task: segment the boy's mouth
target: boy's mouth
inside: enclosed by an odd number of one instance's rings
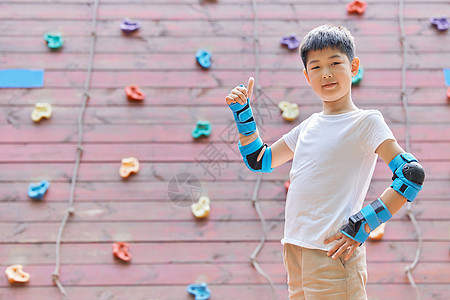
[[[337,86],[337,82],[332,82],[334,83],[327,83],[321,86],[324,88],[331,88],[335,86],[336,84]]]

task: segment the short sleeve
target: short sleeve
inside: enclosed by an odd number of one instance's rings
[[[396,140],[391,130],[385,121],[382,115],[379,111],[375,110],[369,110],[367,116],[362,123],[361,130],[361,144],[363,149],[368,152],[374,153],[380,144],[389,139]]]
[[[283,135],[283,139],[289,148],[294,152],[298,140],[301,127],[303,123],[301,123],[295,127],[289,132]]]

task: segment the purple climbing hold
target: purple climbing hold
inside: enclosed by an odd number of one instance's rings
[[[300,42],[294,34],[291,35],[287,37],[283,37],[280,41],[281,44],[287,46],[289,50],[293,50],[298,48],[300,46]]]
[[[438,30],[443,31],[448,29],[449,27],[449,23],[446,17],[443,17],[439,18],[431,18],[430,20],[431,24],[435,25],[436,26]]]
[[[141,26],[141,24],[137,21],[130,20],[128,19],[124,19],[120,26],[121,30],[126,34],[128,34],[134,32],[140,28]]]

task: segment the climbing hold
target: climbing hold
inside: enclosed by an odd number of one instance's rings
[[[129,244],[125,242],[115,242],[113,245],[113,256],[123,261],[128,262],[131,260],[132,256],[132,255],[129,250]]]
[[[291,35],[286,37],[283,37],[280,41],[281,44],[287,46],[287,47],[289,50],[293,50],[297,49],[300,45],[300,42],[294,34]]]
[[[381,225],[374,230],[369,234],[369,239],[374,240],[381,240],[384,234],[386,223],[382,223]]]
[[[141,26],[141,24],[137,21],[126,19],[124,19],[120,25],[120,29],[121,29],[123,33],[128,34],[132,33],[138,30]]]
[[[348,13],[352,13],[363,14],[365,11],[367,7],[367,3],[363,1],[359,1],[355,0],[357,1],[353,1],[347,4],[347,11]]]
[[[198,201],[197,203],[194,203],[191,205],[191,209],[193,214],[196,218],[207,218],[210,212],[210,199],[206,196],[201,196]]]
[[[448,68],[443,70],[444,74],[445,83],[448,88],[447,91],[447,96],[449,100],[450,98],[450,68],[449,70]]]
[[[360,65],[358,72],[356,76],[352,77],[352,84],[355,85],[359,85],[363,78],[364,70]]]
[[[30,183],[28,190],[28,196],[31,198],[35,199],[42,200],[45,194],[49,187],[49,181],[45,180],[42,180],[42,181],[36,184]]]
[[[209,51],[203,49],[199,49],[196,54],[196,59],[198,63],[202,68],[206,69],[210,68],[212,55]]]
[[[21,265],[10,265],[5,271],[8,280],[11,284],[18,283],[27,283],[30,279],[30,274],[23,271],[23,266]]]
[[[286,190],[286,192],[287,192],[290,186],[290,180],[286,180],[288,181],[285,181],[284,186]]]
[[[436,26],[439,31],[443,31],[448,29],[449,27],[449,23],[446,17],[442,17],[440,18],[430,18],[430,22],[431,24]]]
[[[279,108],[282,112],[282,116],[284,120],[289,121],[294,121],[299,115],[299,109],[297,104],[295,103],[291,103],[287,101],[281,101],[278,105]]]
[[[195,296],[195,300],[206,300],[210,298],[210,295],[211,293],[206,283],[203,283],[199,284],[192,284],[188,285],[187,290],[187,292]]]
[[[53,33],[49,32],[45,34],[44,35],[44,39],[46,40],[47,44],[48,47],[53,50],[60,49],[58,48],[62,47],[64,41],[61,34],[59,33]]]
[[[126,178],[132,173],[137,173],[139,170],[139,162],[137,158],[131,157],[127,157],[129,158],[123,158],[121,162],[121,166],[119,170],[119,173],[122,178]]]
[[[132,100],[141,101],[145,99],[145,94],[141,91],[137,85],[130,85],[132,86],[128,86],[125,88],[125,92],[127,96],[128,100]]]
[[[31,88],[42,87],[44,84],[44,70],[16,69],[4,69],[0,71],[0,88]]]
[[[38,122],[43,118],[49,119],[52,113],[52,109],[51,104],[47,103],[48,102],[40,103],[39,102],[35,104],[35,109],[33,110],[31,114],[31,118],[34,122]]]
[[[211,133],[212,129],[212,127],[209,121],[203,120],[198,120],[196,124],[196,126],[192,131],[192,137],[196,139],[202,136],[208,137]]]

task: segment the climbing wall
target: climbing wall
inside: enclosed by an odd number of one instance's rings
[[[61,223],[68,210],[77,153],[83,150],[74,187],[73,208],[61,235],[59,279],[69,299],[195,299],[185,290],[189,284],[207,282],[213,299],[271,300],[271,288],[248,259],[259,244],[262,232],[260,219],[251,202],[257,176],[245,168],[237,149],[233,116],[223,100],[230,90],[255,75],[255,63],[261,68],[257,83],[262,91],[255,99],[258,127],[265,142],[271,144],[312,113],[321,111],[321,104],[304,79],[299,53],[280,44],[280,39],[294,33],[300,39],[312,28],[327,22],[345,25],[356,38],[357,52],[364,70],[364,77],[352,92],[354,102],[359,108],[380,110],[402,146],[410,134],[410,150],[422,163],[426,171],[426,184],[412,208],[418,222],[423,240],[419,262],[412,274],[423,299],[444,299],[450,292],[449,218],[450,200],[450,109],[443,69],[450,68],[450,34],[431,24],[430,19],[450,14],[450,3],[445,0],[405,0],[403,13],[407,58],[402,53],[399,24],[399,0],[370,1],[364,14],[349,14],[346,9],[347,1],[259,0],[255,2],[232,0],[100,0],[96,24],[93,35],[94,0],[5,0],[0,3],[0,69],[44,69],[44,87],[23,88],[13,87],[0,89],[0,270],[19,263],[31,277],[28,283],[11,285],[5,275],[0,281],[0,299],[61,299],[62,293],[51,278],[58,260],[55,250]],[[415,259],[418,235],[403,208],[387,225],[385,234],[381,241],[367,243],[369,279],[367,290],[369,299],[414,299],[416,294],[403,270]],[[282,263],[282,239],[286,190],[284,186],[290,167],[290,162],[263,176],[257,198],[266,222],[267,239],[256,259],[273,282],[277,299],[287,299],[286,273]],[[379,160],[365,203],[378,197],[391,181],[389,168]],[[189,206],[201,195],[209,197],[212,209],[206,219],[195,219]],[[282,119],[278,105],[281,100],[299,104],[300,116],[291,123]],[[122,158],[134,157],[139,160],[139,171],[123,179],[119,173]],[[35,123],[30,117],[37,102],[48,102],[52,109],[51,117]],[[128,242],[132,258],[128,263],[113,256],[113,242]],[[49,186],[41,201],[28,196],[29,185],[47,179]],[[60,49],[51,50],[43,37],[48,32],[60,32],[65,42]],[[406,63],[406,92],[410,125],[406,127],[405,109],[401,101],[402,63]],[[131,34],[125,35],[119,27],[124,18],[138,20],[143,27]],[[209,121],[212,129],[208,137],[192,138],[197,121]],[[136,84],[145,95],[145,100],[128,100],[124,88]],[[203,68],[196,60],[196,54],[202,48],[212,55],[211,67]],[[81,123],[84,130],[79,148],[79,115],[84,98],[88,98]],[[92,42],[94,41],[92,77],[85,93]],[[255,55],[255,7],[258,20],[259,60]]]

